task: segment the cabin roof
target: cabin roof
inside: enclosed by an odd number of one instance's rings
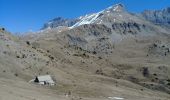
[[[44,82],[44,81],[52,83],[54,83],[54,82],[50,75],[45,75],[43,76],[39,76],[37,77],[39,81],[40,82]]]

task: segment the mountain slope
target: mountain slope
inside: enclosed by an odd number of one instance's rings
[[[63,42],[67,42],[68,44],[72,46],[76,46],[80,47],[84,50],[86,50],[90,52],[104,53],[105,54],[110,53],[114,48],[114,47],[115,42],[120,42],[121,40],[125,38],[129,38],[137,36],[146,36],[164,34],[168,33],[166,30],[147,21],[139,17],[134,14],[132,14],[125,10],[124,6],[122,4],[118,4],[97,13],[92,14],[84,16],[85,17],[80,18],[81,20],[71,27],[71,29],[60,33],[55,35],[56,36],[60,38],[64,38]]]
[[[170,56],[168,51],[169,47],[169,36],[168,32],[164,29],[134,14],[128,12],[120,3],[116,5],[108,8],[98,13],[88,15],[80,18],[80,20],[76,24],[64,31],[56,31],[52,29],[54,31],[46,32],[46,36],[41,36],[35,40],[34,38],[29,40],[36,47],[47,51],[57,59],[58,67],[59,69],[72,75],[76,78],[74,82],[80,89],[75,88],[71,87],[75,94],[82,95],[76,91],[87,91],[89,92],[85,95],[92,96],[91,94],[99,96],[99,95],[108,96],[109,92],[114,90],[98,88],[96,90],[100,89],[107,92],[106,94],[102,92],[96,91],[90,92],[92,87],[86,88],[82,88],[85,84],[78,85],[79,82],[87,82],[89,85],[91,80],[95,81],[93,88],[97,86],[99,80],[95,80],[96,77],[102,77],[101,81],[106,79],[111,78],[111,81],[104,81],[102,85],[107,85],[111,86],[117,84],[114,80],[115,79],[122,85],[126,87],[125,82],[121,83],[121,79],[128,82],[131,82],[126,84],[135,84],[141,86],[146,89],[147,88],[152,91],[151,93],[155,91],[159,91],[159,93],[170,93],[168,82],[170,69],[168,60]],[[143,92],[143,89],[139,90]],[[138,90],[140,88],[137,86]],[[50,34],[50,36],[47,35]]]
[[[37,42],[37,40],[19,40],[18,38],[3,30],[2,30],[0,34],[1,37],[0,42],[1,43],[0,48],[1,48],[0,55],[0,65],[1,69],[0,74],[0,87],[1,85],[0,94],[0,99],[5,100],[19,100],[17,99],[26,100],[39,99],[43,100],[47,99],[52,100],[83,99],[88,100],[107,100],[111,97],[120,97],[125,98],[128,100],[136,100],[136,98],[143,98],[146,100],[155,100],[148,95],[147,97],[148,93],[154,97],[161,99],[167,99],[168,95],[160,92],[156,92],[122,79],[115,78],[123,75],[121,73],[117,73],[118,76],[114,76],[110,73],[113,69],[110,65],[111,63],[104,61],[108,58],[102,58],[100,61],[97,55],[89,53],[84,53],[85,51],[67,46],[63,41],[65,39],[52,36],[40,38],[39,37]],[[48,87],[38,86],[27,82],[31,79],[34,78],[34,75],[42,75],[49,74],[53,76],[57,81],[57,85],[52,87]],[[71,96],[64,96],[71,90]],[[118,70],[115,66],[119,66],[115,63],[114,70]],[[145,92],[144,93],[139,90],[144,88]],[[139,96],[142,92],[145,97]],[[50,31],[54,33],[49,33],[53,35],[56,31]],[[114,61],[113,59],[110,61]],[[108,67],[104,66],[108,65]]]
[[[4,30],[0,30],[2,38],[0,41],[1,45],[0,46],[1,50],[7,53],[0,55],[0,68],[6,71],[0,72],[0,84],[3,88],[0,91],[0,99],[11,100],[11,98],[25,100],[35,99],[64,100],[111,100],[117,98],[121,98],[127,100],[155,100],[155,98],[159,100],[169,100],[170,86],[169,87],[170,71],[169,63],[170,55],[170,43],[169,45],[170,36],[166,30],[134,14],[130,13],[124,8],[122,4],[117,4],[97,13],[87,15],[77,18],[80,20],[70,27],[58,27],[42,30],[36,34],[29,34],[23,37],[17,38],[13,37],[10,33],[8,35]],[[37,85],[28,83],[35,75],[45,75],[47,74],[51,74],[56,81],[57,85],[48,87],[38,86]],[[12,96],[5,96],[10,92]],[[6,84],[10,82],[14,84]]]

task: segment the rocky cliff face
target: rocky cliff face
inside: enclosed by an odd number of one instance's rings
[[[169,7],[167,8],[166,8],[162,10],[152,10],[154,11],[150,10],[147,10],[142,13],[142,15],[145,19],[146,17],[146,20],[148,20],[156,24],[164,26],[170,26],[170,7]]]

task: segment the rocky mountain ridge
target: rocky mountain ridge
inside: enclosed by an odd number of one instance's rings
[[[170,25],[170,7],[167,7],[167,8],[160,10],[146,10],[140,14],[145,18],[145,19],[150,21],[155,24],[163,26],[165,26],[169,27]]]
[[[56,17],[58,18],[53,19],[46,23],[44,25],[41,29],[42,30],[49,28],[54,28],[62,26],[70,27],[74,25],[75,23],[79,21],[79,19],[67,19],[60,17]]]
[[[88,14],[84,16],[78,17],[80,18],[71,19],[67,19],[60,17],[54,18],[56,19],[51,20],[45,24],[44,25],[42,29],[45,29],[50,27],[51,28],[55,28],[59,26],[64,26],[73,28],[77,26],[79,26],[85,24],[94,24],[94,23],[98,24],[102,24],[103,19],[102,21],[100,18],[104,15],[114,13],[116,14],[117,12],[117,16],[121,18],[122,16],[125,17],[125,16],[121,15],[120,11],[121,12],[126,12],[125,6],[122,4],[117,4],[112,6],[111,6],[107,8],[102,11],[98,12],[99,13]],[[170,18],[169,17],[169,7],[168,7],[166,8],[165,8],[161,10],[146,10],[136,15],[135,13],[130,13],[133,15],[140,16],[138,17],[143,17],[144,19],[149,21],[155,24],[163,26],[169,27]],[[118,22],[115,20],[120,20],[116,18],[114,18],[113,21]],[[129,16],[126,18],[130,20],[133,18],[129,19]]]

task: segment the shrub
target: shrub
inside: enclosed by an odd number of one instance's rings
[[[102,57],[98,57],[98,59],[102,59]]]
[[[98,71],[97,69],[95,73],[101,75],[103,75],[104,74],[102,69],[98,69]]]
[[[30,42],[28,41],[25,42],[27,43],[25,44],[30,45]]]
[[[148,77],[149,75],[149,69],[146,67],[144,67],[143,70],[143,75],[144,77]]]
[[[166,84],[168,85],[169,86],[170,86],[170,82]]]
[[[152,75],[157,76],[157,74],[155,73]]]
[[[54,57],[50,55],[48,57],[52,60],[54,60]]]
[[[18,74],[17,73],[14,74],[17,78]]]
[[[94,55],[98,53],[95,51],[92,52]]]
[[[18,55],[15,57],[20,58],[20,56]]]

